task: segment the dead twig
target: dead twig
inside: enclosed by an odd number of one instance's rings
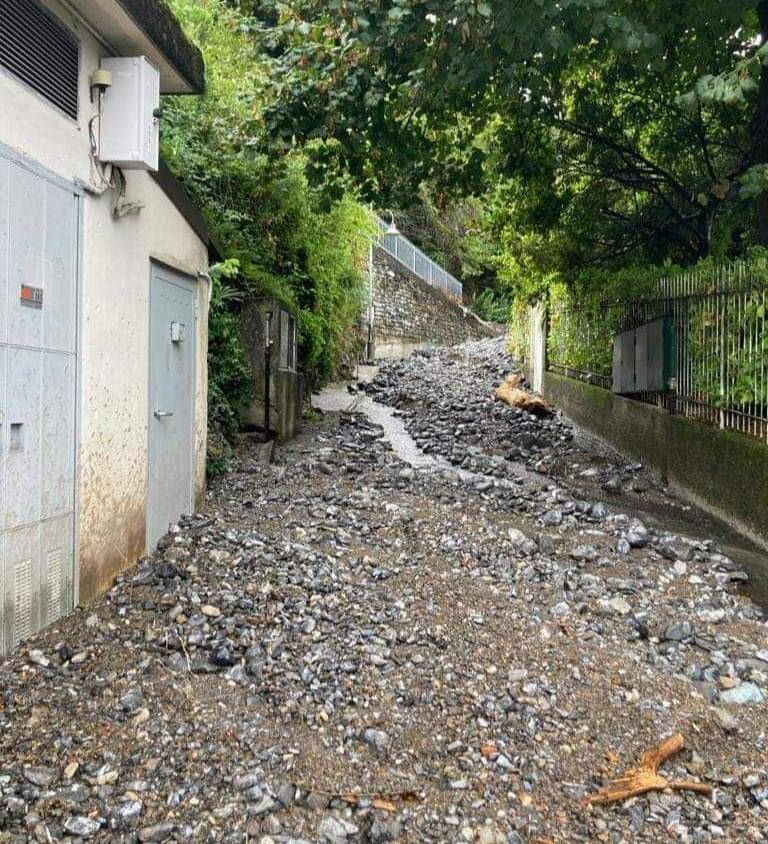
[[[177,637],[187,662],[187,669],[188,673],[192,673],[191,661],[189,653],[181,636],[177,633]]]
[[[637,766],[630,769],[593,795],[584,798],[583,803],[589,805],[617,802],[651,791],[670,788],[676,790],[687,790],[709,795],[713,789],[709,785],[688,780],[671,781],[657,772],[660,765],[684,748],[684,739],[682,734],[675,734],[644,753]]]

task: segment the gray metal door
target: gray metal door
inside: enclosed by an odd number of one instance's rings
[[[74,548],[76,365],[77,361],[76,332],[79,218],[79,197],[64,184],[18,162],[0,149],[0,589],[3,595],[0,610],[0,652],[7,652],[18,642],[72,609],[75,563]]]
[[[196,325],[196,286],[194,280],[153,263],[151,277],[150,310],[150,393],[149,416],[149,486],[147,524],[147,545],[150,552],[181,514],[192,512],[193,504],[194,416]]]

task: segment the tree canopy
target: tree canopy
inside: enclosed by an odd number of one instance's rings
[[[537,272],[640,262],[688,264],[710,254],[729,255],[768,239],[768,209],[762,206],[768,160],[768,82],[763,66],[768,13],[766,2],[663,0],[351,0],[276,2],[271,0],[242,0],[241,7],[253,16],[263,50],[268,55],[274,96],[264,109],[266,140],[278,152],[314,139],[376,204],[421,212],[425,192],[441,211],[474,196],[485,210],[481,226],[496,239],[509,224],[517,230],[511,239],[547,253],[545,264],[537,263]]]
[[[504,320],[512,300],[557,293],[566,283],[582,291],[649,276],[671,266],[744,255],[768,237],[768,0],[349,0],[167,0],[206,56],[208,89],[203,99],[171,98],[164,122],[163,154],[203,209],[229,261],[218,270],[212,320],[213,418],[231,427],[237,423],[237,402],[248,382],[237,336],[237,306],[241,297],[267,291],[288,304],[299,316],[302,364],[311,382],[327,378],[352,349],[363,283],[368,231],[366,204],[392,211],[401,229],[464,282],[465,290],[483,315]]]

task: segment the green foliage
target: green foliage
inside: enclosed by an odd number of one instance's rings
[[[313,383],[322,383],[336,373],[343,364],[349,366],[356,360],[362,340],[356,331],[363,303],[364,283],[370,239],[376,229],[371,213],[351,197],[347,195],[324,215],[314,215],[311,219],[312,230],[307,236],[307,274],[311,282],[311,300],[299,309],[303,357]]]
[[[483,319],[489,321],[501,323],[506,323],[509,317],[511,303],[508,297],[499,293],[490,287],[487,287],[472,299],[470,305],[473,311]]]
[[[689,332],[686,338],[687,353],[691,361],[692,386],[701,399],[723,410],[735,406],[743,409],[766,403],[766,374],[768,369],[768,274],[764,250],[754,250],[748,260],[734,268],[738,278],[748,278],[753,282],[751,291],[718,297],[706,296],[692,299],[689,306]],[[712,288],[732,282],[734,269],[724,272],[709,262],[701,270],[705,279],[710,275]]]
[[[510,354],[519,361],[527,361],[529,357],[530,339],[530,329],[529,304],[521,299],[513,300],[509,312],[508,341],[508,349]]]
[[[610,334],[618,328],[621,307],[604,305],[652,290],[660,276],[709,258],[725,261],[740,257],[768,234],[768,82],[761,33],[767,26],[768,2],[751,0],[537,0],[523,5],[503,0],[171,0],[175,9],[206,54],[210,89],[205,98],[171,100],[165,129],[165,155],[206,212],[226,255],[239,262],[239,276],[228,283],[247,294],[270,292],[298,313],[302,358],[312,381],[329,377],[351,353],[363,281],[366,216],[358,198],[393,210],[401,230],[464,282],[468,298],[485,318],[497,319],[511,313],[514,325],[527,302],[547,297],[555,309],[581,316],[558,321],[550,338],[554,351],[579,369],[610,372]],[[510,342],[521,351],[528,339],[518,330]]]
[[[550,362],[582,372],[608,377],[612,371],[613,337],[622,330],[622,324],[627,312],[626,303],[636,299],[652,298],[658,289],[659,280],[675,271],[672,267],[658,268],[629,267],[619,271],[598,270],[580,273],[569,286],[558,282],[549,289],[550,323],[548,338],[548,353]]]
[[[208,417],[209,425],[208,470],[210,475],[216,475],[225,470],[231,453],[230,442],[238,431],[252,393],[253,382],[240,335],[239,306],[243,298],[243,291],[231,285],[239,275],[239,264],[236,260],[230,259],[211,267],[210,273],[212,281],[209,315],[208,382]]]
[[[372,221],[366,207],[360,203],[333,144],[315,140],[277,155],[269,151],[263,114],[277,94],[270,82],[270,60],[259,20],[222,0],[170,0],[170,5],[191,38],[203,49],[207,71],[207,90],[203,97],[167,97],[163,125],[163,156],[204,213],[213,236],[227,260],[215,273],[211,310],[209,351],[211,443],[210,466],[214,470],[225,465],[229,441],[242,423],[249,396],[249,373],[239,334],[239,307],[248,297],[268,295],[278,299],[297,316],[300,340],[299,361],[310,387],[329,379],[352,351],[359,314]]]
[[[370,200],[399,210],[398,221],[409,236],[407,220],[415,219],[419,245],[467,281],[470,294],[493,289],[480,303],[541,295],[551,284],[589,268],[672,264],[691,265],[708,255],[731,260],[757,241],[756,208],[768,185],[756,141],[768,134],[768,121],[753,121],[755,107],[768,91],[759,81],[767,48],[760,45],[755,0],[684,0],[539,0],[524,5],[496,0],[374,0],[298,0],[290,5],[274,0],[240,0],[258,17],[275,56],[270,71],[279,93],[264,112],[271,138],[282,147],[318,138],[332,146]],[[472,207],[472,226],[456,225],[456,210]]]

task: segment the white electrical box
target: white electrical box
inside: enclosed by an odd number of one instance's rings
[[[102,58],[101,67],[111,73],[113,83],[102,94],[100,129],[99,158],[102,162],[109,162],[125,169],[140,169],[157,171],[159,164],[159,117],[160,95],[159,72],[145,56],[127,58]]]

